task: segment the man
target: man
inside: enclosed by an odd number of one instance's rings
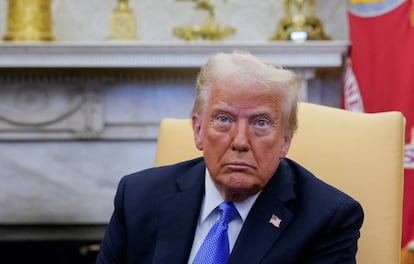
[[[221,263],[287,263],[355,263],[359,231],[363,221],[363,211],[360,204],[347,195],[318,179],[303,167],[286,157],[297,124],[297,107],[299,79],[293,72],[264,63],[248,53],[234,52],[229,54],[220,53],[212,57],[200,71],[196,85],[196,98],[192,114],[192,124],[196,148],[203,150],[203,157],[169,166],[153,168],[126,176],[120,182],[115,199],[115,208],[100,249],[96,263],[220,263],[216,260],[205,261],[211,257],[221,257]],[[224,240],[216,249],[206,248],[215,235],[210,234],[218,221],[222,227],[220,235]],[[225,214],[220,206],[224,203],[226,208],[231,208],[232,219],[224,221],[221,216]]]

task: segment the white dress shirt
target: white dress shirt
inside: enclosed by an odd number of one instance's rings
[[[205,187],[205,194],[202,203],[200,214],[198,221],[194,240],[188,263],[192,263],[205,237],[213,225],[218,219],[220,215],[219,211],[214,209],[223,201],[223,199],[212,181],[207,169],[206,168]],[[244,222],[260,191],[242,202],[235,202],[234,204],[239,213],[240,217],[234,220],[229,223],[228,232],[230,251],[232,250]]]

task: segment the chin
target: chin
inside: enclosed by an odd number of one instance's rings
[[[260,187],[243,184],[236,184],[232,183],[234,184],[227,184],[223,186],[225,186],[223,189],[227,200],[236,201],[234,202],[242,201],[260,191]]]
[[[259,183],[258,185],[255,181],[255,177],[249,175],[236,173],[234,174],[228,175],[224,181],[223,180],[223,185],[228,187],[230,189],[238,190],[242,191],[246,191],[250,189],[254,189],[259,187]]]
[[[225,195],[224,199],[227,201],[237,202],[241,202],[245,200],[256,193],[257,192],[251,192],[243,190],[244,191],[240,191],[226,192]]]

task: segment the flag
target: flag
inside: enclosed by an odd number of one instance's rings
[[[269,222],[269,223],[273,225],[274,227],[279,228],[282,221],[279,217],[273,214],[270,219]]]
[[[414,142],[413,138],[414,128],[414,7],[413,0],[350,0],[348,14],[349,30],[351,45],[344,76],[343,105],[347,110],[364,112],[401,111],[406,119],[404,167],[404,184],[402,236],[401,246],[405,247],[410,241],[414,241]]]

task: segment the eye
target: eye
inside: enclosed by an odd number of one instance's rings
[[[254,133],[258,136],[265,136],[269,134],[272,130],[272,128],[273,124],[271,120],[267,118],[260,117],[252,122],[252,126]]]
[[[226,115],[225,115],[219,114],[221,115],[217,115],[214,119],[214,123],[213,123],[216,130],[224,132],[231,128],[232,123],[232,119]]]
[[[230,121],[230,120],[227,116],[221,115],[220,115],[216,117],[216,120],[220,123],[224,123],[222,124],[226,123],[229,123]]]
[[[259,119],[255,121],[254,124],[256,126],[262,128],[268,127],[270,124],[270,122],[268,120],[264,119]]]

